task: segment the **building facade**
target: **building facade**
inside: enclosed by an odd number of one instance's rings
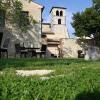
[[[67,22],[66,15],[66,8],[62,7],[52,7],[50,12],[51,20],[50,18],[50,23],[42,23],[42,16],[43,8],[45,8],[41,5],[31,1],[32,2],[24,1],[26,0],[21,0],[21,1],[23,5],[23,10],[24,14],[29,14],[27,15],[34,17],[32,18],[38,22],[36,24],[32,24],[30,29],[27,33],[23,33],[19,31],[18,30],[16,27],[14,27],[11,25],[6,24],[6,21],[5,23],[5,27],[0,27],[0,38],[2,37],[1,43],[1,47],[2,47],[6,39],[10,38],[10,40],[8,48],[9,57],[14,57],[15,53],[15,45],[16,43],[20,43],[20,45],[23,45],[27,47],[33,46],[31,47],[41,47],[40,41],[41,39],[41,35],[43,34],[47,35],[48,41],[47,53],[47,57],[72,57],[77,58],[77,50],[82,50],[81,46],[77,44],[77,40],[73,39],[70,39],[69,34],[67,29],[66,20]]]
[[[24,14],[28,14],[28,16],[32,16],[33,18],[37,23],[35,24],[31,24],[30,30],[27,31],[29,32],[23,33],[25,32],[20,32],[17,28],[12,26],[13,25],[8,25],[6,21],[5,22],[5,26],[0,28],[0,33],[2,33],[2,34],[1,38],[2,36],[1,47],[2,47],[5,41],[9,38],[10,40],[8,48],[8,51],[9,57],[13,57],[15,54],[15,45],[16,43],[20,43],[20,45],[23,45],[27,47],[29,46],[40,47],[40,41],[42,30],[42,22],[41,24],[42,20],[42,16],[43,8],[45,8],[41,5],[34,2],[29,2],[25,0],[21,0],[21,1],[23,5],[23,12]]]
[[[49,56],[53,56],[57,57],[60,56],[60,47],[61,43],[60,45],[61,39],[65,38],[64,39],[66,38],[69,39],[69,35],[67,30],[66,21],[66,8],[60,7],[52,7],[50,13],[51,18],[50,21],[51,19],[50,23],[43,23],[42,26],[42,30],[43,34],[46,34],[49,40],[50,38],[51,40],[52,41],[48,41],[48,47],[47,51],[48,49],[47,55]]]

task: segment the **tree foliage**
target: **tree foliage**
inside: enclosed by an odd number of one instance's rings
[[[100,11],[100,0],[93,0],[93,6],[99,13]]]
[[[75,35],[81,37],[86,36],[91,37],[89,36],[93,35],[95,40],[100,40],[100,0],[93,0],[93,4],[92,7],[84,9],[86,10],[82,12],[77,12],[77,13],[73,15],[73,21],[72,25],[75,29]]]
[[[33,16],[25,16],[22,14],[23,8],[23,7],[22,3],[18,0],[0,0],[0,10],[6,11],[5,12],[5,17],[6,23],[8,23],[12,25],[13,26],[15,26],[22,31],[26,32],[28,30],[29,26],[30,24],[31,26],[31,22],[37,23],[35,22],[37,21],[33,21],[35,20],[31,17]],[[30,1],[32,0],[28,0],[26,1]]]

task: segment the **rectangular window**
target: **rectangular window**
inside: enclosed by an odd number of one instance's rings
[[[1,45],[3,34],[3,32],[0,32],[0,47]]]
[[[29,12],[27,11],[22,11],[21,14],[21,19],[20,19],[22,24],[25,26],[27,26],[29,23]]]
[[[22,11],[22,13],[21,11],[22,15],[28,17],[29,16],[29,12],[27,11]]]
[[[5,25],[5,11],[4,10],[0,10],[0,27],[4,27]]]

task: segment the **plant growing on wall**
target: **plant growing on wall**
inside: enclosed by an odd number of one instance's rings
[[[22,3],[18,0],[0,0],[0,11],[4,11],[5,13],[5,19],[6,23],[11,25],[12,26],[16,27],[22,31],[26,32],[29,28],[29,25],[36,23],[38,23],[31,17],[33,16],[29,16],[28,13],[29,12],[23,12],[23,7]],[[28,0],[26,1],[30,1],[32,0]]]

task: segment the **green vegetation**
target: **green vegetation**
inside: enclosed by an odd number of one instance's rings
[[[36,24],[38,22],[34,20],[32,16],[29,15],[27,11],[23,11],[23,5],[21,1],[19,0],[0,0],[0,16],[1,14],[0,19],[0,27],[2,24],[3,28],[5,25],[5,27],[9,28],[10,27],[6,25],[6,27],[5,24],[5,20],[8,25],[10,24],[14,29],[15,26],[20,33],[20,31],[23,32],[28,32],[26,31],[30,29],[30,25]],[[26,0],[24,1],[29,1],[29,2],[33,0]]]
[[[81,59],[1,59],[0,62],[0,71],[5,72],[2,74],[0,74],[0,100],[100,100],[100,61],[85,61]],[[49,79],[43,80],[39,77],[29,76],[30,77],[25,77],[19,76],[15,74],[15,69],[51,69],[55,70],[55,73],[51,74]]]
[[[82,12],[77,12],[77,13],[73,15],[73,20],[72,25],[75,29],[75,35],[83,38],[83,36],[90,37],[92,36],[94,39],[96,43],[95,44],[100,46],[100,42],[99,44],[100,38],[100,23],[99,25],[100,21],[100,0],[91,0],[93,1],[93,5],[89,8],[87,8]]]

